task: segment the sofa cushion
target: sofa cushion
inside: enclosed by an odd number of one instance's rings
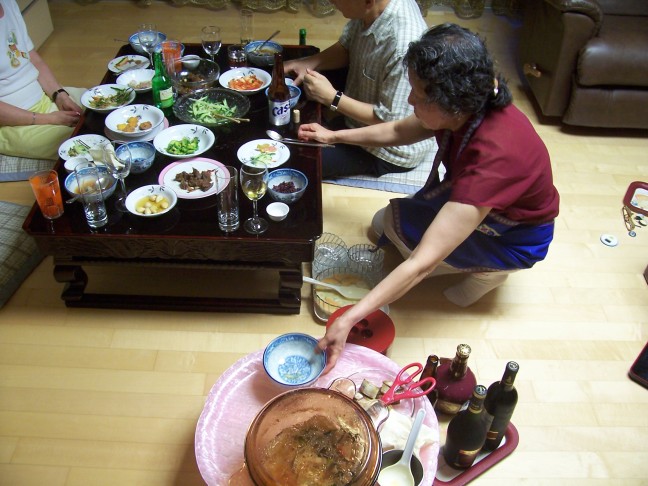
[[[645,0],[598,0],[601,9],[605,14],[622,15],[648,15],[648,2]]]
[[[30,210],[29,207],[3,201],[0,201],[0,307],[2,307],[34,269],[42,261],[43,256],[39,251],[32,237],[23,231],[22,226],[25,219]]]
[[[0,182],[5,182],[27,180],[32,173],[42,170],[48,170],[52,168],[56,162],[52,160],[45,160],[25,158],[0,154]]]
[[[635,17],[606,15],[598,35],[590,40],[583,49],[578,59],[577,72],[578,84],[585,86],[625,86],[644,87],[648,89],[648,17]]]

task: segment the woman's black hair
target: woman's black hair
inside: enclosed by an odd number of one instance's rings
[[[471,115],[482,114],[491,109],[500,109],[512,103],[512,95],[504,79],[494,71],[493,61],[486,48],[485,42],[476,34],[456,24],[446,23],[431,28],[417,41],[411,43],[404,60],[406,67],[412,70],[423,83],[428,100],[437,105],[448,114],[457,115]]]

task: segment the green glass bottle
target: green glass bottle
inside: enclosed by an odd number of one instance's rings
[[[306,45],[306,36],[307,32],[305,28],[301,28],[299,31],[299,45]]]
[[[162,54],[159,52],[154,52],[154,63],[155,73],[152,79],[152,93],[154,105],[163,111],[168,116],[172,114],[172,108],[175,100],[171,82],[167,74],[162,58]]]

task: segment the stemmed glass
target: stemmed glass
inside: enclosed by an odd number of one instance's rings
[[[122,194],[115,202],[115,207],[120,211],[125,212],[127,211],[125,203],[127,192],[124,179],[129,175],[132,162],[132,155],[129,148],[126,144],[117,151],[116,149],[120,144],[113,141],[105,144],[102,149],[102,159],[109,172],[119,181]]]
[[[214,57],[219,51],[222,45],[220,28],[216,26],[206,26],[202,28],[201,35],[202,46],[204,50],[210,57],[211,61],[214,61]]]
[[[246,197],[252,201],[253,205],[253,216],[245,221],[244,228],[248,233],[255,234],[260,234],[264,232],[268,229],[268,222],[258,216],[257,201],[265,195],[267,188],[268,171],[266,165],[260,162],[255,162],[255,166],[242,165],[240,171],[240,182],[242,190]]]
[[[140,25],[138,29],[137,36],[139,42],[142,48],[148,53],[151,64],[153,67],[153,59],[152,55],[155,48],[160,42],[160,41],[156,25],[151,23],[145,23]]]

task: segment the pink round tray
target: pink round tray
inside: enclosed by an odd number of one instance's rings
[[[244,443],[248,427],[256,415],[267,402],[289,389],[275,384],[267,377],[262,364],[263,349],[241,358],[224,372],[212,387],[197,425],[195,437],[195,454],[200,473],[208,485],[223,486],[230,484],[230,478],[244,466]],[[401,367],[385,356],[368,348],[347,343],[344,351],[340,357],[336,366],[330,373],[319,378],[312,386],[326,389],[335,378],[349,377],[359,386],[364,378],[378,385],[384,380],[393,380]],[[395,411],[412,416],[421,406],[426,409],[425,424],[431,428],[437,440],[433,444],[422,449],[421,456],[425,472],[422,485],[432,485],[435,478],[439,448],[438,439],[438,424],[433,408],[425,396],[410,400],[405,400],[394,407]],[[246,484],[240,481],[236,484]]]

